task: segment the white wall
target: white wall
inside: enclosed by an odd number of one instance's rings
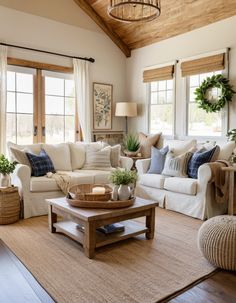
[[[92,89],[92,81],[113,84],[113,96],[114,102],[122,101],[126,101],[126,59],[124,55],[114,43],[103,33],[88,30],[58,22],[41,17],[25,13],[15,10],[0,6],[0,41],[3,42],[35,48],[77,56],[95,57],[95,63],[91,64],[91,91]],[[9,56],[25,59],[67,66],[72,66],[72,60],[60,57],[38,53],[37,52],[25,51],[9,48]],[[113,130],[122,130],[124,126],[124,121],[119,118],[113,117]]]
[[[131,101],[139,103],[139,116],[136,118],[129,119],[129,129],[133,131],[147,131],[147,106],[146,85],[142,83],[142,79],[143,69],[147,67],[199,55],[230,47],[230,79],[236,91],[236,16],[230,18],[190,32],[171,38],[167,40],[144,47],[133,51],[131,58],[127,58],[127,77],[128,99]],[[182,137],[184,134],[184,124],[186,123],[184,114],[186,102],[184,96],[184,91],[180,74],[180,64],[177,65],[177,89],[178,87],[176,98],[176,133],[177,137]],[[229,107],[230,119],[229,123],[230,128],[236,128],[236,97],[234,97],[234,104]]]

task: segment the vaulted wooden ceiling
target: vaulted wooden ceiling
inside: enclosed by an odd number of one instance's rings
[[[85,1],[81,0],[74,0],[109,36],[125,54],[128,58],[131,54],[131,50],[135,49],[175,36],[212,23],[232,16],[236,14],[236,0],[161,0],[161,16],[158,18],[150,22],[134,23],[125,23],[117,21],[109,17],[107,13],[107,9],[109,5],[110,0],[89,0]]]

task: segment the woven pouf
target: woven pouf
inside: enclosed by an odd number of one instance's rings
[[[214,265],[221,268],[228,270],[236,270],[236,216],[226,216],[218,216],[210,219],[204,223],[199,230],[198,235],[198,244],[199,248],[207,260]]]

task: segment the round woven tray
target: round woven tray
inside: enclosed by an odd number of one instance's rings
[[[74,207],[85,208],[91,208],[110,209],[116,209],[120,208],[129,207],[133,205],[135,201],[135,199],[134,197],[128,200],[122,201],[112,201],[112,200],[104,202],[102,201],[84,201],[73,199],[71,199],[67,197],[66,199],[69,204]]]
[[[112,189],[110,186],[103,184],[79,184],[81,185],[76,185],[70,188],[68,193],[71,198],[80,201],[94,201],[98,202],[100,201],[102,202],[111,200],[112,193]],[[95,187],[104,187],[105,189],[105,194],[96,194],[92,193],[92,189]]]

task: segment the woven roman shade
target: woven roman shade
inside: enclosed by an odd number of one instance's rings
[[[146,69],[143,73],[143,82],[147,83],[148,82],[159,81],[164,80],[168,80],[173,79],[174,69],[174,65],[169,65],[171,66],[166,66],[164,67],[147,70]]]
[[[221,54],[215,55],[198,59],[184,62],[182,62],[181,67],[182,73],[182,77],[184,77],[198,74],[216,71],[219,70],[223,70],[225,67],[225,52]]]

